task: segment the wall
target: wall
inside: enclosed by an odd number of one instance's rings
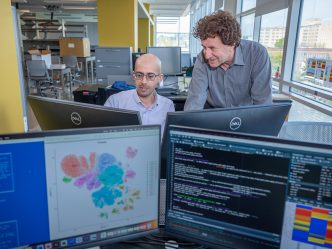
[[[0,85],[1,89],[0,94],[0,132],[1,134],[5,133],[22,132],[24,131],[24,127],[23,110],[21,98],[20,81],[19,82],[18,64],[15,44],[13,20],[12,15],[11,5],[9,0],[1,1],[0,2],[0,17],[1,15],[0,24],[0,46],[1,51],[0,54]]]
[[[150,44],[150,26],[149,19],[145,18],[138,18],[138,48],[142,49],[141,50],[141,52],[146,52],[146,46],[147,48]]]
[[[132,47],[133,51],[137,51],[138,41],[138,7],[137,0],[97,0],[98,29],[98,46],[117,46]]]
[[[97,46],[98,44],[98,23],[96,22],[90,22],[88,23],[84,23],[87,25],[88,35],[90,41],[90,45],[93,46]]]

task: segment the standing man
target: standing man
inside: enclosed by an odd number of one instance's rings
[[[163,79],[163,75],[161,72],[161,62],[159,58],[152,54],[144,54],[137,59],[135,63],[135,70],[133,73],[133,78],[136,85],[136,89],[124,91],[110,96],[105,102],[104,106],[133,110],[139,111],[143,125],[152,124],[161,124],[161,134],[163,134],[167,112],[174,112],[175,110],[173,102],[169,99],[162,96],[158,95],[155,89]]]
[[[241,34],[240,25],[230,13],[220,10],[208,16],[206,16],[199,20],[193,32],[194,37],[199,38],[203,47],[202,51],[198,56],[195,63],[191,82],[189,86],[188,95],[185,105],[184,110],[199,110],[204,108],[219,108],[272,103],[271,63],[266,49],[260,44],[256,42],[247,40],[241,40]]]

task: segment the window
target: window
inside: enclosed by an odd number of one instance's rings
[[[183,52],[189,52],[189,32],[190,16],[188,15],[185,17],[156,17],[156,46],[181,46]]]
[[[296,81],[322,89],[324,89],[332,92],[332,30],[331,7],[332,7],[331,0],[303,0],[302,5],[302,12],[297,40],[297,44],[292,79]],[[308,94],[305,96],[311,98]]]
[[[240,24],[241,22],[242,39],[253,40],[254,23],[255,19],[255,15],[254,13],[249,15],[243,16],[242,15]]]
[[[263,15],[261,18],[261,24],[259,42],[266,47],[270,57],[272,65],[272,72],[274,76],[279,77],[280,73],[282,69],[281,67],[283,55],[283,51],[285,35],[287,16],[287,9],[283,9],[278,11]]]
[[[192,2],[190,12],[191,12],[190,17],[190,30],[191,32],[194,26],[195,28],[196,23],[203,17],[210,14],[215,10],[212,8],[214,0],[198,1],[197,0]],[[190,34],[190,50],[191,56],[196,56],[202,49],[200,40],[195,38]]]
[[[331,115],[332,111],[332,22],[331,14],[332,1],[330,0],[238,0],[236,6],[236,15],[241,24],[242,38],[257,41],[266,47],[271,59],[273,76],[281,76],[275,78],[272,82],[281,93],[285,93],[290,95],[292,99],[297,100],[313,108],[318,111]]]
[[[241,10],[242,12],[253,8],[256,6],[256,0],[242,0],[242,6]]]

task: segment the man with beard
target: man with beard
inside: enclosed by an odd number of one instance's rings
[[[135,63],[135,70],[132,75],[136,85],[136,89],[124,91],[110,96],[105,102],[104,106],[139,111],[143,125],[152,124],[161,124],[161,134],[163,134],[167,112],[174,112],[175,110],[173,102],[169,99],[162,96],[158,95],[155,89],[163,79],[163,75],[161,72],[161,62],[159,58],[152,54],[144,54],[137,59]]]
[[[198,56],[195,63],[191,82],[189,86],[187,99],[185,105],[184,110],[199,110],[205,108],[219,108],[272,103],[271,64],[267,51],[262,45],[256,42],[247,40],[241,40],[241,34],[240,25],[230,13],[220,10],[199,20],[193,31],[193,35],[201,40],[202,51]]]

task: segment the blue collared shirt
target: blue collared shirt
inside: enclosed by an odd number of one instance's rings
[[[143,125],[154,124],[161,124],[161,134],[163,134],[167,113],[168,112],[174,112],[175,110],[173,102],[169,99],[165,97],[158,95],[155,91],[155,103],[151,106],[147,108],[145,107],[139,97],[138,97],[136,89],[131,90],[123,91],[119,93],[111,95],[105,102],[104,106],[124,109],[131,110],[139,111]]]
[[[206,100],[209,105],[215,108],[233,107],[257,104],[272,104],[272,98],[271,65],[267,50],[260,44],[256,42],[245,40],[241,40],[240,45],[236,48],[234,61],[226,71],[220,67],[211,69],[204,59],[202,52],[198,55],[194,68],[191,82],[189,86],[188,95],[184,109],[187,110],[198,110],[203,109]]]

